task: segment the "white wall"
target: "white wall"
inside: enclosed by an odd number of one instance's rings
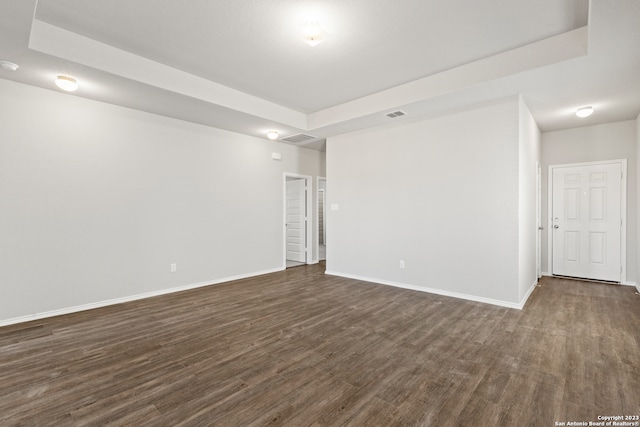
[[[519,102],[519,119],[520,123],[519,144],[519,247],[518,251],[519,257],[519,301],[523,301],[537,283],[537,238],[538,234],[537,213],[537,166],[540,162],[541,134],[535,121],[524,101],[520,97]]]
[[[542,176],[543,180],[542,215],[545,231],[542,236],[542,268],[546,275],[550,273],[548,258],[548,173],[550,165],[598,161],[602,160],[627,159],[627,282],[637,282],[637,276],[637,208],[636,153],[636,120],[626,121],[551,132],[542,133]]]
[[[0,80],[0,239],[0,323],[32,315],[141,294],[279,269],[283,266],[283,172],[325,176],[323,153],[259,139],[6,81]],[[272,161],[270,154],[275,151],[282,153],[283,162]],[[170,263],[176,263],[179,271],[170,274]]]
[[[520,303],[519,274],[519,197],[520,99],[513,99],[425,121],[401,122],[397,125],[330,138],[327,142],[328,205],[338,204],[339,210],[328,210],[327,273],[370,279],[374,281],[511,304]],[[535,152],[533,144],[521,160],[529,167]],[[527,118],[523,130],[535,140],[535,132]],[[399,260],[405,260],[406,269],[399,269]],[[532,201],[527,197],[522,206],[528,206]]]

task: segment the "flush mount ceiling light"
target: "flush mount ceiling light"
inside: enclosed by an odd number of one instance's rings
[[[316,22],[307,22],[304,27],[303,32],[303,40],[311,46],[315,46],[319,44],[323,41],[326,34],[320,25]]]
[[[3,61],[0,61],[0,67],[2,70],[9,71],[17,71],[19,67],[17,64],[7,61]]]
[[[271,140],[275,140],[277,139],[279,135],[277,131],[271,131],[267,132],[267,138]]]
[[[55,83],[60,89],[67,91],[74,91],[78,89],[78,85],[77,80],[73,78],[68,76],[57,76]]]
[[[592,106],[586,106],[588,107],[584,107],[577,109],[576,114],[577,116],[582,118],[590,116],[592,113],[593,115],[594,110]]]

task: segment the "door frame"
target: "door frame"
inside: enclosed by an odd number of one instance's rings
[[[621,227],[621,243],[620,261],[621,265],[620,284],[626,284],[627,276],[627,159],[618,159],[614,160],[608,160],[587,162],[563,164],[549,165],[548,176],[547,205],[547,250],[549,274],[553,277],[553,235],[552,231],[553,195],[553,173],[556,168],[576,167],[615,164],[620,164],[622,173],[621,182],[621,218],[622,222]]]
[[[544,228],[542,221],[542,168],[540,162],[536,160],[536,275],[539,280],[542,276],[542,235]]]
[[[315,241],[312,235],[313,225],[312,197],[310,197],[312,193],[312,176],[304,175],[294,173],[284,172],[282,184],[283,185],[282,192],[283,214],[282,218],[283,220],[282,225],[283,243],[282,247],[283,253],[283,261],[282,266],[283,270],[286,269],[287,261],[287,232],[286,228],[287,216],[287,178],[301,179],[305,179],[305,200],[306,198],[305,215],[306,219],[305,224],[305,264],[312,264],[312,246]]]
[[[324,212],[323,221],[325,233],[325,247],[326,245],[326,212],[327,208],[326,203],[326,196],[327,192],[326,185],[327,181],[326,177],[317,176],[316,179],[316,200],[320,192],[320,182],[324,181],[325,185],[323,191],[324,189]],[[320,217],[319,206],[316,202],[316,207],[315,214],[316,212],[315,231],[315,236],[317,237],[315,241],[315,247],[316,259],[314,259],[314,262],[320,262],[319,233],[319,227]]]

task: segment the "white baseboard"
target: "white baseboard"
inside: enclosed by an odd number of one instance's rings
[[[245,274],[238,275],[199,283],[187,285],[140,294],[118,298],[102,301],[71,307],[33,314],[10,319],[0,320],[0,327],[51,317],[79,312],[132,301],[193,289],[257,276],[282,271],[284,268],[277,268]]]
[[[625,283],[621,283],[621,285],[635,287],[638,293],[639,292],[640,294],[640,284],[633,282],[623,282]]]
[[[363,277],[361,276],[326,270],[325,274],[330,275],[385,285],[406,289],[440,295],[462,299],[471,301],[484,303],[521,310],[528,297],[533,291],[535,288],[535,283],[521,303],[514,303],[471,295],[437,289],[407,284],[396,282],[373,278]]]
[[[536,279],[530,287],[523,298],[522,299],[519,304],[519,308],[522,309],[526,303],[533,292],[536,288],[538,284],[538,280]]]

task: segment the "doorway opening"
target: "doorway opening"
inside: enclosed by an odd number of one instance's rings
[[[310,263],[311,254],[309,248],[312,241],[311,228],[311,198],[309,194],[311,186],[311,176],[288,173],[284,173],[284,189],[283,193],[284,207],[284,236],[284,268],[294,267]]]

